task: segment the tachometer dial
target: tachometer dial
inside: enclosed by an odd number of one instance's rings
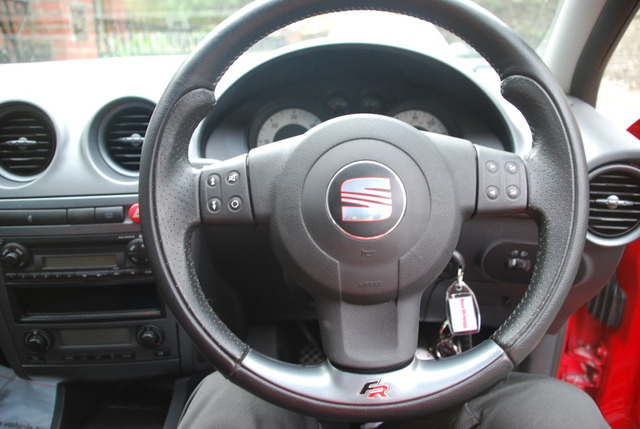
[[[317,115],[306,109],[292,107],[279,110],[273,113],[266,118],[259,127],[256,135],[255,142],[256,146],[260,146],[302,134],[320,123],[321,119]]]
[[[419,130],[433,132],[435,133],[449,135],[449,131],[441,119],[429,112],[421,109],[406,109],[408,110],[403,110],[393,115],[393,117],[413,126]]]

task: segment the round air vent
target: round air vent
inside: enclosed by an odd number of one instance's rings
[[[105,160],[114,170],[126,175],[136,175],[139,170],[142,146],[148,125],[155,106],[151,102],[141,101],[124,101],[111,106],[103,118],[99,133],[100,150]]]
[[[589,239],[598,244],[609,246],[616,246],[626,244],[634,240],[640,236],[640,169],[629,165],[609,165],[596,170],[590,174],[590,201],[589,224]]]
[[[55,151],[56,141],[54,127],[48,116],[34,106],[19,104],[13,104],[0,108],[0,166],[8,172],[16,176],[23,177],[33,176],[45,170],[52,160]]]

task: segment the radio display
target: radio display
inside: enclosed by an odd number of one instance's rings
[[[117,265],[115,254],[108,254],[104,255],[85,255],[63,256],[47,256],[42,258],[43,269],[67,269],[90,268],[111,268]]]
[[[114,328],[112,329],[84,329],[62,330],[59,331],[59,337],[61,346],[85,346],[108,345],[128,344],[130,341],[128,328]]]

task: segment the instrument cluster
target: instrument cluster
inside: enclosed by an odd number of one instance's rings
[[[434,102],[417,101],[394,103],[388,103],[382,95],[375,93],[367,93],[357,96],[348,96],[345,92],[335,91],[321,101],[314,103],[305,100],[293,98],[278,101],[268,104],[258,111],[252,120],[248,138],[248,147],[257,147],[302,134],[317,125],[331,118],[348,114],[359,113],[381,114],[395,118],[415,127],[419,130],[460,137],[460,133],[455,121],[451,112]]]

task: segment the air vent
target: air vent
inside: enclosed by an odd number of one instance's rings
[[[0,109],[0,165],[8,172],[21,177],[33,176],[44,171],[52,160],[56,145],[54,128],[50,120],[45,114],[34,107],[25,105],[12,105]]]
[[[640,230],[640,176],[640,170],[632,166],[624,165],[614,165],[601,168],[590,174],[590,197],[589,232],[596,237],[612,242],[606,244],[613,245],[625,244],[637,238]],[[598,240],[594,240],[601,244],[605,244]]]
[[[105,118],[100,136],[102,152],[108,163],[118,171],[126,174],[137,173],[139,169],[142,146],[146,132],[154,107],[151,103],[133,102],[127,102],[112,109]]]

